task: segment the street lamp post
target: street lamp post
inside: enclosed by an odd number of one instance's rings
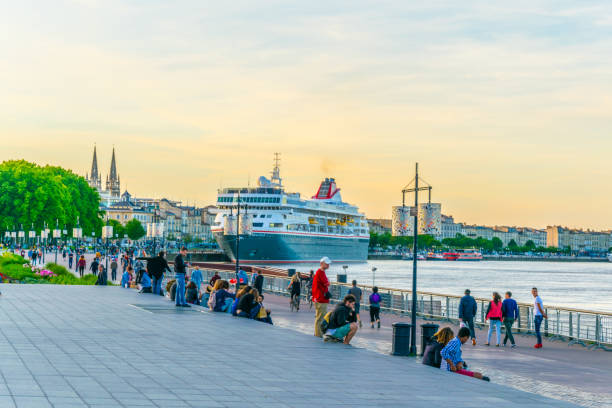
[[[239,285],[239,279],[238,274],[240,270],[240,265],[239,267],[240,261],[239,249],[240,233],[240,191],[239,189],[237,199],[237,212],[236,235],[236,241],[235,268],[237,283],[237,288]]]
[[[57,238],[60,237],[61,233],[61,231],[59,228],[59,221],[60,220],[56,219],[56,228],[53,232],[53,236],[55,243],[55,262],[57,265],[58,251],[58,247]]]
[[[103,227],[102,232],[102,236],[105,240],[106,249],[105,251],[106,267],[106,271],[108,271],[109,248],[108,246],[109,238],[113,236],[113,227],[109,224],[109,220],[107,218],[107,222],[105,227]]]
[[[79,216],[77,216],[77,223],[76,228],[73,228],[73,238],[76,238],[75,257],[75,270],[79,269],[78,268],[79,254],[79,240],[82,236],[82,230],[80,226]]]

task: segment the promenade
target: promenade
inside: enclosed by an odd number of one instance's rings
[[[491,384],[416,364],[412,359],[394,357],[355,347],[326,343],[315,337],[281,327],[206,311],[198,307],[178,310],[164,298],[117,287],[34,285],[3,285],[0,300],[0,406],[5,407],[222,407],[305,407],[322,406],[345,407],[489,407],[493,405],[508,407],[570,407],[575,405],[495,384]]]

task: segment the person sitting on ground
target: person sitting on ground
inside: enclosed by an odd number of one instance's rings
[[[172,302],[175,302],[176,296],[176,288],[177,286],[176,279],[171,279],[173,280],[169,280],[166,286],[166,291],[169,297]]]
[[[243,296],[251,291],[252,287],[247,285],[248,286],[243,286],[236,294],[236,296],[233,303],[232,304],[231,309],[230,311],[233,316],[237,316],[237,311],[239,302],[242,297]]]
[[[358,330],[358,326],[355,311],[355,306],[356,300],[354,296],[349,294],[344,297],[343,301],[336,306],[330,317],[329,324],[326,332],[325,333],[325,341],[331,341],[329,340],[339,341],[343,340],[344,344],[349,345],[351,340]]]
[[[197,287],[196,283],[192,280],[187,284],[186,289],[186,299],[187,303],[199,305],[199,296]]]
[[[254,320],[264,322],[272,325],[273,323],[271,317],[271,313],[270,309],[266,309],[263,304],[264,297],[258,293],[257,288],[253,288],[253,294],[258,300],[258,305],[259,307],[256,314],[254,314]]]
[[[98,269],[98,273],[97,280],[95,284],[96,285],[106,285],[107,283],[107,273],[105,268],[103,264],[99,264]]]
[[[123,272],[121,282],[121,286],[125,288],[129,288],[131,279],[131,267],[129,267]]]
[[[209,299],[208,305],[211,310],[217,312],[230,312],[231,306],[235,297],[234,293],[228,291],[229,287],[229,283],[225,280],[220,279],[215,284],[215,288]]]
[[[440,352],[453,338],[454,334],[451,328],[445,327],[437,331],[430,339],[429,339],[423,354],[422,364],[438,368],[440,368],[442,359]]]
[[[204,291],[200,296],[199,300],[199,304],[204,307],[208,308],[208,302],[212,291],[212,287],[209,285],[207,285]]]
[[[237,309],[237,316],[242,317],[248,318],[252,319],[257,316],[260,308],[259,299],[259,294],[257,290],[253,288],[247,293],[241,296]]]
[[[461,347],[470,337],[470,329],[466,327],[461,327],[456,337],[449,341],[448,343],[440,352],[442,359],[440,369],[447,371],[455,372],[455,373],[488,381],[490,381],[490,379],[478,372],[469,371],[465,369],[465,364],[462,358]]]
[[[140,293],[153,293],[152,288],[152,282],[148,272],[148,270],[143,270],[140,283],[141,287]]]
[[[377,324],[377,326],[380,330],[380,307],[381,297],[378,291],[378,287],[374,286],[372,290],[373,292],[369,297],[370,308],[371,328],[374,328],[375,321]]]

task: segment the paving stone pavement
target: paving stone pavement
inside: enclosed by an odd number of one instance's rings
[[[0,288],[0,408],[75,407],[305,407],[322,406],[345,407],[489,407],[493,404],[506,407],[569,407],[574,405],[410,363],[407,359],[378,354],[361,348],[325,343],[312,336],[279,327],[195,308],[177,310],[164,298],[115,287],[40,285],[4,285]]]

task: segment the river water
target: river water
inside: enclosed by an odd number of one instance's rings
[[[545,305],[569,307],[607,312],[612,312],[612,263],[602,262],[549,262],[503,261],[456,262],[440,261],[418,261],[418,271],[417,290],[443,294],[462,295],[466,288],[470,288],[473,296],[488,298],[494,290],[502,294],[509,289],[517,301],[530,303],[534,300],[530,292],[533,285],[538,288]],[[347,273],[348,282],[355,278],[361,284],[372,285],[373,278],[372,267],[376,267],[375,282],[377,286],[405,289],[412,289],[412,261],[392,260],[373,260],[359,264],[348,264]],[[305,265],[278,265],[283,269],[294,268],[301,272],[317,269],[318,265],[303,264]],[[328,273],[330,280],[335,282],[337,274],[343,272],[342,264],[332,264]]]

